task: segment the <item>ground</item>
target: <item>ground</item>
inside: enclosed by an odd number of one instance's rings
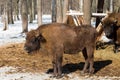
[[[39,52],[39,51],[34,54],[30,55],[27,54],[24,50],[25,35],[20,33],[22,32],[22,27],[21,21],[15,21],[14,24],[9,24],[8,26],[8,30],[4,31],[3,30],[3,23],[0,22],[0,80],[55,80],[57,79],[48,78],[52,75],[47,73],[49,71],[53,72],[52,71],[52,69],[51,56],[44,51],[44,50]],[[58,80],[120,80],[120,63],[119,65],[120,59],[120,51],[118,54],[114,54],[113,51],[113,46],[111,45],[105,48],[106,49],[95,50],[95,59],[94,57],[95,63],[94,65],[95,69],[95,74],[91,75],[86,74],[84,75],[83,75],[79,72],[82,70],[84,63],[84,59],[81,53],[73,55],[64,54],[63,63],[63,70],[64,74],[67,74],[62,78]],[[44,15],[43,18],[43,23],[50,23],[51,21],[51,16],[49,15]],[[37,20],[36,20],[32,23],[28,24],[29,30],[38,28],[37,27]],[[104,40],[107,41],[106,38],[103,37]],[[1,22],[1,17],[0,20]]]
[[[17,68],[18,68],[17,72],[26,72],[39,73],[44,72],[42,73],[49,74],[46,72],[52,72],[52,68],[51,57],[49,54],[44,51],[39,51],[32,53],[34,54],[29,55],[25,52],[23,46],[24,48],[24,43],[16,43],[14,44],[10,44],[6,46],[0,46],[0,68],[6,66],[11,66]],[[94,58],[95,64],[94,62],[95,72],[93,75],[90,76],[99,76],[103,77],[107,76],[111,77],[115,77],[115,79],[108,79],[111,80],[120,80],[120,62],[120,52],[116,54],[114,53],[113,52],[113,45],[110,45],[105,48],[106,49],[95,50]],[[84,63],[84,59],[81,53],[72,55],[66,54],[64,54],[63,63],[63,73],[67,75],[72,73],[75,74],[82,76],[85,76],[89,74],[85,74],[85,75],[80,74],[81,69],[82,70]],[[20,79],[16,79],[14,80],[18,80]],[[69,77],[68,79],[65,80],[69,80]],[[50,79],[45,79],[48,80]],[[66,75],[65,77],[67,77]],[[21,78],[20,80],[22,80]],[[106,80],[108,80],[107,78]]]

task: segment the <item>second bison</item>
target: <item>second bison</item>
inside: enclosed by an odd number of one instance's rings
[[[112,39],[114,43],[114,51],[116,54],[119,50],[120,46],[120,20],[119,16],[120,18],[120,13],[109,13],[101,22],[103,26],[103,29],[107,38]]]
[[[85,25],[76,27],[72,27],[68,25],[64,24],[56,23],[51,23],[53,24],[48,24],[42,25],[35,30],[33,30],[27,33],[25,45],[24,47],[27,52],[30,53],[41,48],[43,48],[42,45],[46,45],[47,51],[48,49],[49,54],[53,56],[52,61],[53,65],[53,69],[54,77],[58,77],[57,78],[61,77],[62,73],[62,63],[63,53],[74,54],[80,52],[81,50],[85,59],[85,64],[83,69],[83,73],[89,71],[89,73],[93,73],[94,71],[93,64],[94,66],[94,48],[96,47],[95,45],[97,34],[96,30],[91,26],[89,25]],[[88,68],[89,66],[89,70]]]

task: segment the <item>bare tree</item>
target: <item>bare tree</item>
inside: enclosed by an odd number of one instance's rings
[[[16,10],[17,20],[20,20],[19,15],[19,1],[21,0],[17,0]]]
[[[83,16],[86,24],[91,24],[91,6],[92,0],[84,0],[83,3],[83,9],[84,15]]]
[[[7,1],[8,4],[7,5],[7,10],[8,20],[8,24],[14,24],[13,19],[13,9],[12,4],[12,0]]]
[[[4,25],[3,30],[7,30],[8,28],[8,24],[7,13],[7,9],[6,11],[7,6],[7,2],[4,2],[4,7],[2,17],[3,27]]]
[[[21,0],[21,13],[22,25],[22,33],[28,32],[28,11],[27,4],[27,0]]]
[[[64,0],[63,3],[63,23],[67,20],[67,16],[66,13],[68,10],[68,5],[69,7],[68,2],[70,0]]]
[[[79,0],[79,2],[80,12],[83,12],[83,0]]]
[[[32,0],[32,16],[34,21],[35,19],[35,10],[36,6],[35,3],[36,5],[36,0]]]
[[[120,0],[113,0],[113,12],[117,12],[116,13],[120,12]]]
[[[32,23],[33,21],[32,8],[33,10],[32,6],[33,8],[32,4],[32,0],[29,0],[29,20],[30,18],[29,23]]]
[[[56,22],[56,15],[57,11],[56,4],[56,0],[52,0],[52,22]]]
[[[104,0],[98,0],[97,9],[97,13],[103,13]],[[101,18],[102,17],[96,17],[96,27],[99,25]]]
[[[113,12],[113,0],[110,0],[110,12]]]
[[[37,0],[37,14],[38,18],[37,16],[38,20],[38,25],[39,27],[42,23],[42,0]]]
[[[62,0],[57,0],[57,22],[61,23],[63,19],[63,15],[62,6]]]

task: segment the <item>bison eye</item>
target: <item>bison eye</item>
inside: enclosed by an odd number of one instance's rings
[[[112,24],[114,23],[110,24],[112,26],[115,24]]]
[[[34,43],[38,40],[35,38],[30,41],[33,43]]]

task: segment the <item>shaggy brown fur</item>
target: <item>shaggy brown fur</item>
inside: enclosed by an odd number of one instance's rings
[[[120,18],[120,13],[109,13],[107,17],[103,20],[102,19],[102,23],[104,27],[103,28],[105,33],[108,38],[113,39],[115,47],[114,46],[114,51],[115,53],[118,52],[118,49],[120,45],[120,20],[119,16]]]
[[[93,65],[94,63],[94,59],[93,61],[94,56],[95,40],[96,42],[97,33],[95,29],[89,25],[85,25],[76,27],[71,27],[65,24],[55,23],[51,23],[53,24],[46,24],[39,27],[38,29],[28,32],[26,39],[25,48],[29,53],[40,48],[43,48],[42,45],[45,45],[45,47],[48,51],[53,57],[52,62],[53,63],[54,75],[56,77],[61,77],[62,71],[62,63],[63,53],[74,54],[80,52],[81,50],[85,59],[85,64],[83,69],[83,73],[89,71],[89,73],[93,73],[94,71]],[[89,70],[87,70],[88,66],[89,66]],[[90,66],[88,65],[90,64]]]

